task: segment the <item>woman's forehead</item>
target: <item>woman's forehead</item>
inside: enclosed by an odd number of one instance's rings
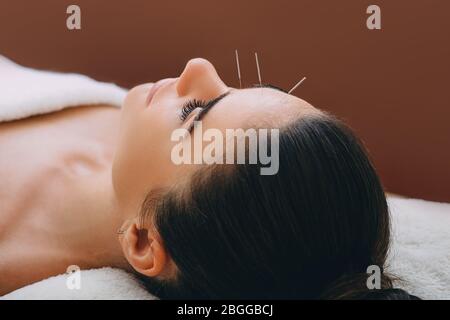
[[[296,97],[274,89],[266,88],[251,88],[247,89],[234,89],[213,108],[204,119],[208,127],[227,128],[237,128],[244,127],[249,121],[254,122],[260,121],[270,124],[273,119],[277,124],[281,120],[287,121],[302,114],[318,110],[305,101]]]

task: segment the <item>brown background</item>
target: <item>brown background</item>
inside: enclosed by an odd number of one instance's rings
[[[263,80],[289,89],[300,77],[307,76],[307,81],[294,93],[317,106],[330,111],[345,119],[366,143],[388,191],[415,197],[433,200],[450,201],[450,104],[449,100],[450,54],[450,0],[398,0],[394,1],[334,0],[314,0],[233,1],[229,0],[151,1],[66,0],[12,1],[0,0],[0,53],[20,63],[39,68],[84,73],[101,80],[112,81],[127,87],[165,77],[178,75],[189,58],[200,56],[211,60],[229,86],[237,86],[234,56],[234,49],[239,48],[243,78],[246,85],[254,84],[257,79],[253,51],[259,51]],[[70,31],[66,29],[66,9],[69,4],[79,4],[82,12],[82,31]],[[369,4],[378,4],[382,11],[382,31],[371,31],[366,28],[366,9]]]

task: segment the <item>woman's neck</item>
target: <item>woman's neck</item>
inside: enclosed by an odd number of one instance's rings
[[[123,218],[120,213],[115,201],[114,190],[112,185],[111,168],[106,168],[100,172],[79,179],[74,185],[74,193],[71,201],[67,205],[66,215],[71,215],[66,226],[61,227],[68,231],[66,238],[73,254],[85,267],[92,268],[107,266],[129,269],[128,265],[123,255],[118,239],[117,232],[123,222]]]

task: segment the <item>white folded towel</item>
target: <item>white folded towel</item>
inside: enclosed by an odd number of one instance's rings
[[[397,285],[424,299],[450,299],[450,204],[446,204],[412,199],[388,198],[393,224],[393,238],[388,270],[407,281]],[[41,114],[60,110],[67,107],[88,104],[102,103],[120,106],[126,91],[112,84],[102,83],[81,75],[39,71],[22,67],[1,56],[0,57],[0,121],[14,120],[37,114]],[[156,299],[151,294],[147,293],[133,276],[121,270],[109,268],[92,270],[81,270],[80,275],[80,289],[71,289],[67,285],[69,275],[63,274],[24,287],[2,297],[0,299]]]
[[[65,108],[90,104],[108,104],[120,107],[127,91],[119,87],[114,84],[99,82],[92,79],[84,75],[35,70],[30,68],[23,67],[0,55],[0,122],[21,119],[29,116],[57,111]]]

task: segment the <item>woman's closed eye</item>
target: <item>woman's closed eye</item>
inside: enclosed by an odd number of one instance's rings
[[[181,110],[180,119],[184,122],[192,112],[193,111],[198,108],[203,109],[206,107],[207,103],[207,102],[201,100],[193,99],[191,100],[190,100],[184,104]]]
[[[196,120],[199,120],[211,109],[222,99],[227,95],[230,93],[228,92],[225,93],[211,100],[207,101],[200,100],[194,99],[190,100],[183,105],[180,116],[180,119],[184,122],[192,112],[198,108],[200,108],[200,112],[197,113]]]

